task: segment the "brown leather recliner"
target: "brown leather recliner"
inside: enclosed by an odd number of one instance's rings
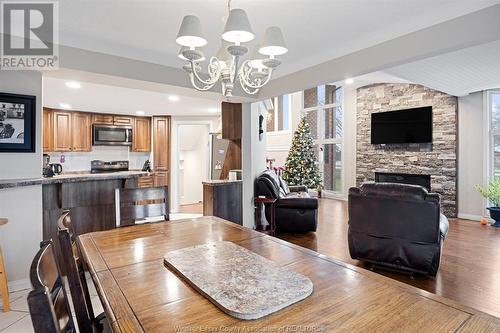
[[[288,186],[284,180],[274,172],[270,170],[265,170],[257,179],[255,185],[255,196],[263,196],[276,199],[276,213],[275,217],[277,231],[284,232],[303,233],[317,230],[317,221],[318,199],[309,197],[306,186]],[[266,206],[266,218],[270,220],[270,209]]]
[[[442,245],[448,231],[448,219],[440,213],[440,195],[435,193],[429,193],[423,187],[412,185],[388,183],[367,183],[358,188],[350,188],[349,193],[348,209],[349,217],[348,242],[350,254],[352,258],[401,270],[436,276],[439,267]]]

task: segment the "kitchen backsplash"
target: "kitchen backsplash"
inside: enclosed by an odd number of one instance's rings
[[[94,146],[92,152],[66,152],[62,153],[54,152],[49,153],[50,157],[50,163],[60,163],[62,164],[63,172],[74,171],[90,171],[90,162],[93,160],[116,161],[121,160],[125,160],[129,161],[129,169],[141,169],[145,161],[150,158],[151,153],[146,153],[130,152],[129,147],[111,146]],[[61,157],[64,154],[64,163],[61,163]]]

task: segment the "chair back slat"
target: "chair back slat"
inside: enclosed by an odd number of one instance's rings
[[[52,241],[45,241],[41,243],[41,247],[35,256],[30,269],[30,278],[33,288],[28,297],[28,304],[35,333],[75,332],[75,327],[73,321],[63,280],[61,277],[54,253]]]
[[[165,185],[159,187],[116,189],[115,196],[115,203],[117,226],[121,226],[135,224],[137,220],[154,217],[159,217],[163,216],[164,220],[169,221],[169,208],[168,189]]]
[[[92,333],[92,323],[95,319],[90,296],[82,262],[81,262],[73,231],[70,215],[70,211],[66,210],[62,214],[58,220],[58,236],[62,258],[67,277],[79,330],[82,333]]]

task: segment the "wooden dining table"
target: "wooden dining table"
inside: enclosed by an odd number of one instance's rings
[[[202,217],[167,222],[137,225],[81,235],[78,242],[84,261],[88,267],[113,332],[337,332],[500,332],[500,319],[467,307],[455,302],[358,267],[353,266],[315,252],[215,217]],[[182,279],[164,265],[164,256],[167,252],[195,245],[224,240],[232,242],[309,278],[313,282],[314,290],[311,296],[282,310],[257,320],[239,320],[224,313]],[[220,279],[230,278],[221,275]]]

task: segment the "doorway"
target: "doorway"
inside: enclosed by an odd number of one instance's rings
[[[180,124],[178,128],[178,193],[179,213],[188,214],[203,214],[203,187],[202,182],[209,179],[209,168],[210,164],[209,149],[209,133],[210,127],[206,124]]]

